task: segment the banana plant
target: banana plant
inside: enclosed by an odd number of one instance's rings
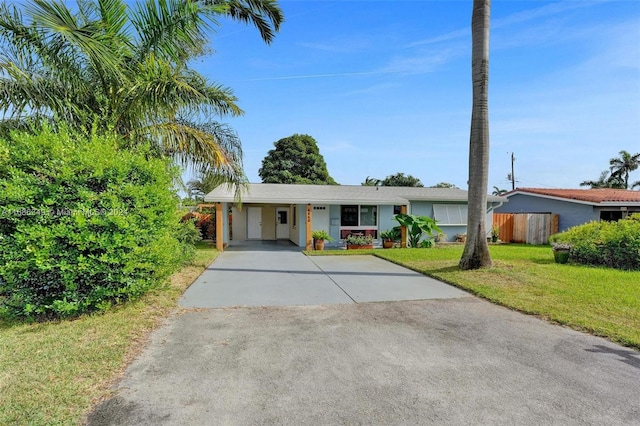
[[[437,222],[432,218],[425,216],[420,216],[405,214],[397,214],[394,219],[407,229],[409,247],[419,247],[419,242],[423,235],[426,234],[426,239],[430,240],[433,237],[443,231],[437,226]]]

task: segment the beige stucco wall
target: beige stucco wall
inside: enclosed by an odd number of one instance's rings
[[[232,216],[233,214],[232,223],[232,232],[233,240],[238,241],[242,241],[247,239],[247,221],[246,208],[241,211],[236,208],[237,207],[232,207]]]
[[[266,240],[276,240],[276,211],[275,207],[271,206],[262,206],[262,211],[261,239]]]

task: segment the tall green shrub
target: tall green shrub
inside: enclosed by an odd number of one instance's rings
[[[604,266],[627,270],[640,270],[640,214],[635,214],[625,219],[614,222],[593,222],[571,228],[564,232],[551,237],[549,241],[569,243],[572,247],[570,253],[570,260],[577,263]]]
[[[46,128],[32,134],[14,132],[7,140],[0,140],[0,272],[0,307],[11,315],[21,317],[67,317],[97,309],[104,309],[113,303],[137,297],[171,273],[192,253],[183,241],[194,233],[179,221],[178,198],[171,188],[177,172],[167,161],[149,157],[145,153],[118,149],[118,139],[114,136],[78,136],[64,130],[56,132]]]

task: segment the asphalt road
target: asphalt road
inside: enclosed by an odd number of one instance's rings
[[[515,425],[640,425],[640,353],[606,341],[526,316],[473,297],[453,299],[289,307],[209,309],[187,310],[172,317],[153,335],[149,346],[128,369],[112,398],[98,405],[88,418],[88,425],[423,425],[438,424]]]

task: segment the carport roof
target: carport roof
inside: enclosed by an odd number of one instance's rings
[[[310,185],[288,184],[249,184],[246,191],[242,192],[242,203],[289,204],[357,204],[400,205],[407,204],[412,201],[457,202],[467,202],[467,191],[451,188],[397,187],[382,187],[351,185]],[[205,196],[205,202],[234,202],[234,188],[223,185],[218,187]],[[488,196],[488,202],[507,202],[506,197]]]

